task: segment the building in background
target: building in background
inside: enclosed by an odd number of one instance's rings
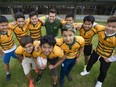
[[[37,10],[38,12],[38,14],[47,14],[50,8],[55,8],[58,12],[60,14],[74,13],[78,15],[78,14],[81,15],[91,14],[92,15],[116,15],[116,0],[0,0],[0,14],[7,14],[16,13],[17,11],[21,11],[25,13],[25,14],[29,14],[29,12],[33,10]]]

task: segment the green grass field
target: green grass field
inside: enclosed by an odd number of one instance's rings
[[[99,61],[94,65],[92,69],[90,74],[86,76],[82,77],[80,74],[81,71],[83,70],[84,60],[83,56],[82,56],[78,64],[76,64],[72,70],[71,75],[73,77],[73,81],[69,82],[65,77],[65,87],[94,87],[96,83],[98,74],[99,74]],[[10,66],[11,76],[11,80],[7,82],[6,80],[5,82],[5,73],[3,64],[2,59],[1,57],[0,59],[0,87],[28,87],[28,83],[26,77],[23,72],[22,68],[18,61],[12,58],[11,59]],[[115,78],[116,72],[116,62],[113,62],[108,72],[108,74],[106,78],[104,84],[103,82],[103,87],[116,87],[116,76]],[[50,70],[47,68],[44,73],[42,78],[40,82],[35,84],[36,86],[34,87],[52,87],[52,80]],[[97,34],[93,39],[94,48],[96,47],[97,43],[98,39],[97,41]],[[45,35],[45,31],[43,27],[42,32],[42,34]],[[32,70],[33,76],[35,76],[36,75]],[[100,24],[105,24],[102,22],[100,22]],[[60,65],[59,67],[59,72],[60,70]],[[78,32],[77,30],[77,34],[78,36]]]

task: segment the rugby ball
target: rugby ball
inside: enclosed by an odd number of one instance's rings
[[[37,63],[41,69],[45,69],[43,67],[47,65],[47,58],[39,57],[37,57]]]

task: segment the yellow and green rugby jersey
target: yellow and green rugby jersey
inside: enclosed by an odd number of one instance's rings
[[[85,40],[85,45],[89,45],[92,44],[92,39],[97,32],[102,31],[100,30],[105,28],[105,27],[101,25],[97,24],[97,25],[93,27],[89,30],[85,30],[82,25],[82,29],[81,27],[79,31],[80,32],[80,36],[82,36]]]
[[[38,48],[38,51],[34,51],[33,54],[34,58],[37,58],[39,56],[45,58],[53,59],[56,58],[62,58],[64,56],[64,52],[63,51],[60,47],[56,46],[55,45],[51,53],[47,56],[43,53],[41,47]]]
[[[105,27],[104,29],[100,29],[102,30],[96,33],[98,33],[98,38],[99,42],[98,40],[98,45],[95,50],[97,54],[104,58],[108,58],[114,55],[114,51],[116,50],[114,50],[116,46],[116,34],[112,36],[106,36],[105,31]]]
[[[26,52],[22,46],[18,46],[16,50],[15,51],[16,54],[19,55],[23,55],[21,56],[26,57],[29,58],[33,56],[31,54]]]
[[[27,53],[24,48],[20,45],[20,47],[19,45],[15,51],[16,54],[21,55],[24,57],[32,58],[34,56],[32,55],[34,51],[34,48],[32,53]],[[35,40],[33,44],[34,46],[34,47],[39,43],[36,41]]]
[[[72,24],[78,31],[78,27],[79,29],[82,25],[82,23],[78,23],[74,22]],[[67,23],[65,20],[64,20],[61,21],[63,26],[64,25]]]
[[[11,29],[8,29],[8,32],[5,34],[0,35],[0,46],[1,46],[3,50],[7,50],[11,49],[14,45],[14,43],[12,31]]]
[[[25,22],[25,24],[22,28],[20,27],[16,24],[11,24],[10,23],[9,28],[11,28],[15,34],[17,39],[18,39],[19,42],[21,38],[21,37],[27,35],[28,35],[28,26]]]
[[[92,40],[93,36],[97,33],[96,32],[95,28],[91,28],[90,30],[86,30],[82,27],[81,29],[80,27],[79,33],[80,31],[80,36],[82,36],[85,40],[85,45],[89,45],[92,44]]]
[[[85,41],[83,37],[79,36],[75,36],[74,41],[71,45],[66,44],[63,39],[64,38],[56,38],[56,43],[57,41],[56,45],[57,45],[63,49],[64,50],[64,54],[68,60],[69,59],[75,58],[78,53],[79,48],[84,46],[85,45]]]
[[[41,32],[41,28],[42,24],[39,20],[37,23],[36,25],[35,23],[35,25],[30,22],[29,23],[30,19],[29,19],[26,21],[30,24],[28,24],[28,28],[30,32],[30,36],[35,40],[40,40],[41,36],[42,36]]]

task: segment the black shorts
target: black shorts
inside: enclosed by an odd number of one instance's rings
[[[48,62],[52,65],[54,65],[58,62],[59,58],[49,59],[48,57]],[[57,67],[53,69],[51,69],[51,72],[53,76],[58,76],[58,67]]]
[[[55,58],[51,59],[47,58],[49,63],[52,65],[54,65],[58,62],[59,58]]]
[[[92,44],[88,45],[85,45],[84,48],[84,55],[89,56],[91,55],[92,48]]]
[[[58,76],[58,67],[57,67],[53,69],[51,69],[51,72],[53,76]]]

